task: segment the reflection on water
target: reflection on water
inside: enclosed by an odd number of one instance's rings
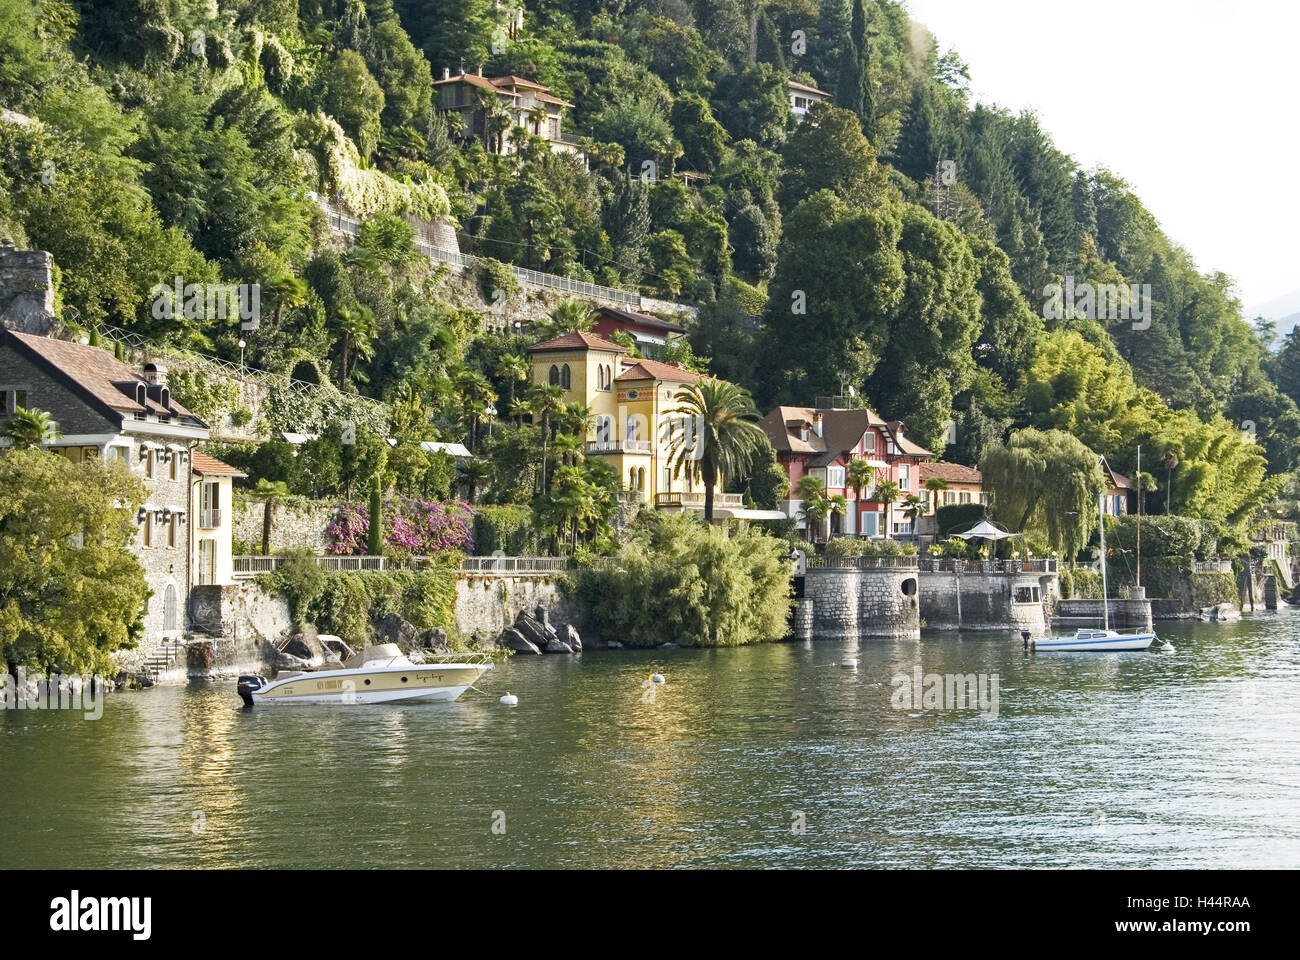
[[[947,866],[1300,866],[1300,610],[1229,624],[1163,625],[1174,654],[1025,654],[1016,636],[936,635],[917,641],[772,645],[731,650],[589,652],[581,657],[514,658],[454,704],[243,708],[229,683],[163,688],[111,697],[99,722],[58,711],[0,713],[0,866],[400,867]],[[993,674],[999,682],[998,713],[891,708],[892,676],[926,674]],[[496,702],[507,689],[521,698],[513,709]],[[668,678],[662,687],[645,683],[655,669]],[[839,666],[846,654],[860,658],[858,669]]]

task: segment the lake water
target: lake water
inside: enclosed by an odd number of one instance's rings
[[[625,651],[511,659],[453,705],[242,707],[232,682],[161,688],[109,697],[98,722],[67,712],[0,711],[0,867],[1291,867],[1300,864],[1300,619],[1300,610],[1254,616],[1236,625],[1161,624],[1176,653],[1027,655],[1013,635],[928,635],[922,642],[800,643],[725,650]],[[895,709],[895,675],[913,676],[918,664],[924,674],[983,674],[998,680],[998,710]],[[521,698],[516,708],[497,703],[507,690]],[[651,670],[666,675],[664,686],[646,687]],[[857,670],[839,666],[845,654],[860,658]]]

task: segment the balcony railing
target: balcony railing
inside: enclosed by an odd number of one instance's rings
[[[823,556],[815,555],[807,557],[807,565],[812,568],[839,569],[887,569],[918,570],[918,558],[914,555],[862,556]]]
[[[200,509],[199,516],[199,527],[205,529],[216,529],[221,526],[222,518],[222,512],[220,508]]]
[[[462,572],[485,575],[551,574],[572,569],[574,563],[566,557],[517,557],[491,556],[487,557],[472,557],[465,559],[460,568]],[[419,567],[428,563],[431,558],[419,556],[396,558],[384,556],[320,556],[313,559],[320,568],[338,572]],[[279,570],[288,558],[283,556],[240,555],[233,557],[233,576],[237,579],[246,579]]]
[[[588,455],[610,453],[650,453],[651,448],[649,440],[622,440],[618,441],[611,440],[607,441],[587,441],[586,449]]]
[[[671,492],[655,494],[655,504],[657,508],[682,508],[703,509],[705,502],[705,496],[703,492],[695,493],[678,493]],[[743,494],[732,493],[715,493],[714,498],[714,507],[744,508]]]
[[[930,572],[980,573],[1053,573],[1058,571],[1058,560],[1051,558],[964,560],[947,557],[920,557],[920,570]]]

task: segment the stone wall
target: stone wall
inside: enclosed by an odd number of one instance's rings
[[[1103,601],[1099,599],[1064,599],[1058,602],[1053,624],[1065,629],[1101,627],[1104,619]],[[1109,604],[1109,621],[1112,629],[1123,630],[1153,630],[1152,604],[1150,600],[1110,599]]]
[[[292,630],[293,625],[287,602],[283,597],[263,592],[255,582],[247,581],[231,585],[204,585],[192,587],[190,595],[190,615],[195,630],[212,638],[263,641],[275,644],[284,640]]]
[[[920,638],[920,622],[917,572],[885,568],[875,569],[829,568],[808,568],[804,583],[804,598],[812,602],[812,636],[819,639],[888,638]]]
[[[0,244],[0,325],[26,334],[47,335],[54,321],[54,288],[52,280],[53,257],[47,251],[19,250],[10,245]]]
[[[927,628],[945,630],[1029,630],[1037,635],[1045,632],[1047,625],[1046,611],[1054,606],[1059,596],[1059,580],[1055,574],[981,572],[927,572],[920,573],[920,612]],[[1039,602],[1015,603],[1016,590],[1036,587],[1039,591]]]
[[[513,624],[519,613],[525,611],[532,613],[539,604],[547,608],[552,625],[560,630],[572,624],[586,643],[599,641],[582,606],[562,596],[558,577],[543,575],[501,576],[477,574],[461,574],[456,587],[455,612],[458,630],[467,638],[494,639],[507,627]]]
[[[306,550],[318,555],[327,553],[331,542],[326,530],[340,506],[336,502],[308,501],[300,505],[277,504],[274,510],[271,541],[271,553],[275,554],[293,550]],[[233,512],[233,540],[244,543],[255,553],[260,553],[263,535],[264,505],[257,501],[236,499]]]

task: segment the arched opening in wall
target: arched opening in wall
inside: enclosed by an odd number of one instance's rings
[[[548,385],[552,386],[556,386],[560,385],[560,373],[557,365],[552,365],[549,370],[548,379]]]
[[[570,365],[566,363],[562,367],[560,373],[561,386],[566,390],[571,388],[571,370]]]
[[[169,584],[166,588],[164,595],[164,631],[174,631],[178,629],[177,592],[174,585]]]
[[[317,364],[304,360],[298,362],[293,368],[290,374],[291,379],[305,383],[319,385],[321,380]]]
[[[901,592],[906,596],[915,596],[917,592],[917,580],[914,578],[906,578],[901,585]]]

